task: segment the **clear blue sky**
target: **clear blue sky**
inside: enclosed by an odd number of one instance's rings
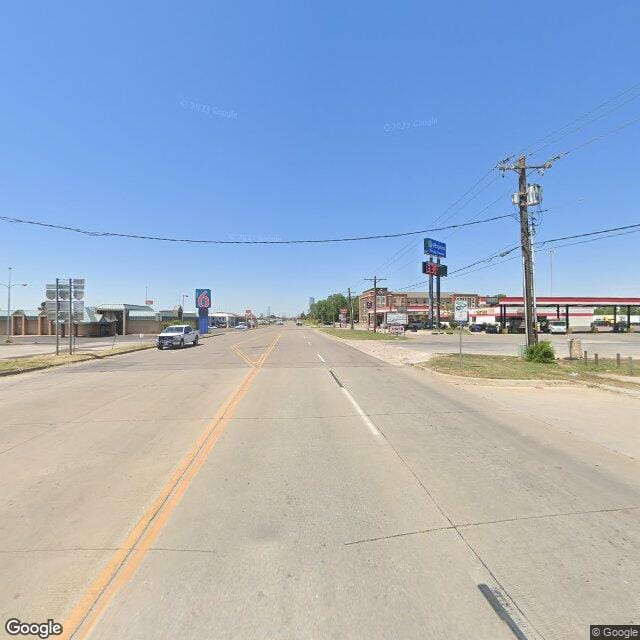
[[[638,81],[640,5],[634,2],[443,3],[299,2],[155,2],[44,2],[4,4],[1,23],[0,214],[99,230],[212,238],[312,238],[394,232],[425,228],[495,163]],[[321,246],[230,247],[177,245],[135,240],[96,238],[0,222],[0,281],[6,280],[5,265],[31,286],[15,291],[15,307],[34,308],[44,297],[44,285],[57,275],[87,278],[87,303],[143,302],[146,284],[157,308],[169,306],[196,287],[212,287],[216,309],[287,312],[303,310],[309,298],[367,285],[362,280],[409,242],[404,239]],[[636,193],[640,148],[640,122],[568,156],[537,180],[545,186],[545,213],[539,239],[640,222]],[[640,295],[637,252],[640,235],[558,249],[554,264],[554,293]],[[518,241],[517,221],[509,219],[456,233],[448,239],[450,271]],[[445,282],[445,290],[521,293],[520,264],[516,260]],[[540,161],[640,115],[638,99],[541,152],[532,159]],[[420,281],[421,244],[417,239],[400,258],[378,271],[392,288]],[[462,223],[515,185],[515,176],[508,175],[489,186],[448,221]],[[549,260],[546,253],[537,257],[538,294],[549,293]],[[507,194],[479,217],[509,213],[513,209]],[[209,113],[192,108],[191,102],[206,105]]]

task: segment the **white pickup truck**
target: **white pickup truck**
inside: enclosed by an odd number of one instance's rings
[[[157,336],[156,340],[158,349],[177,347],[182,348],[187,344],[197,345],[199,341],[199,332],[195,330],[189,325],[172,325],[167,327]]]

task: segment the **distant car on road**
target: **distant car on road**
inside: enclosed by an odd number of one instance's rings
[[[198,345],[199,340],[199,332],[195,330],[189,325],[172,325],[165,328],[161,333],[157,335],[156,342],[158,349],[178,347],[183,349],[186,344]]]
[[[280,319],[279,319],[276,321],[276,325],[280,326],[283,325],[283,321]]]
[[[302,326],[302,321],[300,319],[296,319],[296,326]]]
[[[235,329],[240,330],[247,330],[247,324],[244,322],[239,322],[235,327]]]
[[[550,320],[548,324],[550,334],[567,334],[567,325],[565,320]]]

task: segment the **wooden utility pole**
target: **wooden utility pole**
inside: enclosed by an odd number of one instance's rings
[[[349,303],[350,321],[350,327],[353,332],[354,329],[353,310],[353,306],[351,294],[351,290],[352,289],[348,288],[348,299]]]
[[[534,303],[533,252],[531,242],[531,232],[529,222],[527,199],[527,189],[526,160],[525,156],[521,156],[518,160],[519,190],[520,230],[524,275],[524,312],[526,337],[528,346],[536,345],[538,341]]]
[[[378,278],[376,275],[371,278],[365,278],[365,280],[373,282],[374,296],[374,327],[373,329],[375,333],[377,330],[377,283],[382,280],[386,280],[386,278]]]
[[[527,346],[538,344],[537,327],[537,320],[535,306],[535,291],[533,261],[533,250],[531,240],[531,230],[528,213],[527,170],[539,170],[541,174],[552,166],[552,164],[558,157],[553,158],[541,165],[526,165],[526,155],[521,155],[516,165],[508,165],[501,163],[497,166],[501,171],[512,170],[518,172],[519,180],[518,200],[520,215],[520,234],[523,265],[523,282],[524,314]]]

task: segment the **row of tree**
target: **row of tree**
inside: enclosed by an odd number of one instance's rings
[[[338,322],[339,318],[340,308],[348,308],[347,318],[350,319],[351,310],[348,298],[343,293],[336,293],[329,296],[325,299],[317,300],[311,307],[307,317],[318,322]],[[359,316],[359,301],[358,296],[352,296],[352,306],[354,318],[354,322],[358,322]]]

